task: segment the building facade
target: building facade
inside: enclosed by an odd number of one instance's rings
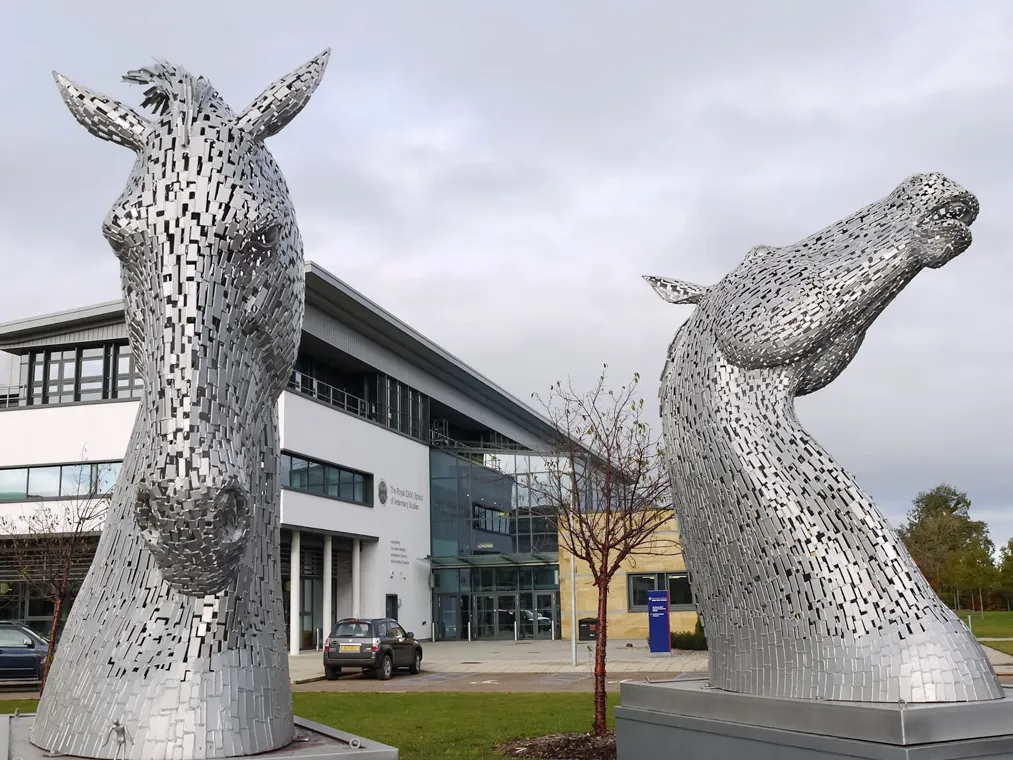
[[[647,597],[647,591],[669,590],[670,624],[671,632],[693,631],[698,621],[688,573],[679,549],[677,523],[673,515],[655,532],[638,553],[625,559],[609,584],[607,615],[608,635],[610,639],[647,640],[649,631]],[[560,596],[565,600],[561,617],[563,637],[569,639],[573,629],[571,611],[575,606],[577,620],[597,617],[598,592],[588,565],[579,559],[572,563],[564,541],[560,541],[559,557],[560,569]]]
[[[306,314],[298,363],[279,404],[282,463],[282,569],[291,651],[318,648],[334,620],[348,616],[393,617],[420,639],[556,638],[562,635],[558,535],[530,484],[538,477],[553,430],[544,418],[320,267],[306,263]],[[0,388],[0,516],[9,523],[42,508],[72,511],[84,500],[102,499],[112,490],[136,414],[141,387],[140,369],[128,343],[122,303],[114,302],[0,325],[0,349],[11,362],[11,384]],[[27,586],[7,556],[0,550],[0,615],[25,620],[44,633],[51,622],[52,607]]]

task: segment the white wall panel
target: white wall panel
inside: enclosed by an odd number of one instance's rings
[[[370,617],[384,616],[386,594],[396,594],[400,600],[399,621],[421,639],[431,637],[431,602],[428,564],[424,559],[430,551],[429,447],[384,428],[287,391],[280,401],[281,439],[283,449],[373,475],[373,507],[366,507],[285,489],[282,498],[282,523],[288,527],[362,536],[361,571],[361,614]],[[386,504],[380,501],[380,483],[386,485]]]
[[[86,458],[91,461],[121,460],[124,455],[137,412],[138,405],[136,401],[105,403],[23,407],[0,411],[0,467],[79,462],[82,458],[82,448],[87,447]]]

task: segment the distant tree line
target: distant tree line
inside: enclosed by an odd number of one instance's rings
[[[929,491],[918,493],[907,516],[907,522],[899,528],[898,533],[916,563],[942,600],[956,610],[1013,610],[1013,539],[1009,540],[997,554],[986,523],[972,520],[969,513],[971,503],[966,494],[945,483]]]

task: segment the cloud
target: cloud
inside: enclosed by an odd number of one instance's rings
[[[17,115],[0,123],[0,245],[7,256],[0,320],[117,297],[116,263],[99,233],[100,221],[122,187],[132,159],[128,151],[96,141],[72,122],[48,75],[53,67],[92,88],[137,105],[141,90],[118,82],[120,74],[158,54],[207,76],[239,108],[271,81],[329,45],[334,49],[328,74],[307,110],[271,143],[295,200],[309,256],[522,398],[567,374],[586,385],[605,361],[618,381],[639,370],[651,404],[670,337],[689,311],[660,302],[639,278],[646,272],[711,283],[730,271],[753,244],[789,244],[886,194],[911,173],[941,169],[979,195],[982,205],[972,249],[940,271],[921,274],[876,323],[854,364],[830,387],[799,402],[801,419],[897,520],[915,494],[945,479],[965,491],[992,524],[997,544],[1013,533],[1003,510],[1013,503],[1008,437],[1013,411],[1007,388],[1011,373],[1011,270],[1005,244],[1013,235],[1008,137],[1013,131],[1012,6],[1000,0],[963,4],[930,1],[874,2],[673,4],[660,0],[623,5],[481,1],[441,6],[407,0],[382,4],[262,2],[148,6],[104,2],[52,11],[22,3],[6,10],[16,34],[1,52],[0,97]]]

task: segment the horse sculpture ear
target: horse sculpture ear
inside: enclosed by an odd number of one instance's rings
[[[672,279],[645,275],[643,277],[665,301],[675,304],[697,304],[708,291],[707,287]]]
[[[328,49],[305,64],[268,86],[244,111],[238,119],[239,126],[258,141],[277,134],[283,128],[305,107],[321,80],[329,60],[330,50]]]
[[[54,70],[53,75],[65,103],[77,121],[93,135],[101,139],[125,146],[137,152],[143,148],[149,122],[131,108],[108,97],[91,91],[74,83]]]

